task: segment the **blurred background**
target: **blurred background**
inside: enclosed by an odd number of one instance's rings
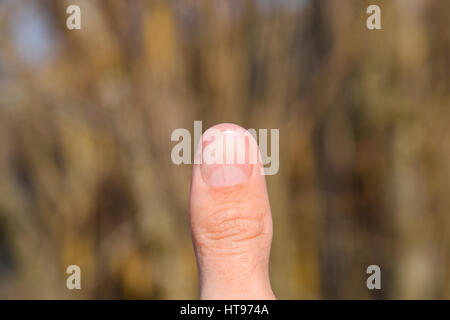
[[[198,293],[197,273],[188,220],[188,201],[191,166],[172,164],[170,134],[178,127],[193,131],[193,120],[203,120],[203,130],[217,123],[232,122],[247,128],[280,129],[280,168],[278,174],[267,178],[274,223],[274,235],[271,259],[271,276],[274,293],[281,299],[355,298],[359,299],[450,298],[450,29],[448,19],[450,0],[265,0],[255,1],[185,0],[171,1],[53,0],[0,0],[0,298],[119,299],[197,299]],[[66,7],[72,3],[81,6],[82,29],[70,31],[66,28]],[[73,264],[81,266],[82,290],[66,290],[66,267]],[[371,3],[381,6],[382,31],[368,31],[366,9]],[[366,289],[366,267],[372,264],[381,266],[381,290]]]

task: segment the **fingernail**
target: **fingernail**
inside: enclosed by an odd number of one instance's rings
[[[247,150],[251,144],[245,141],[248,138],[245,131],[229,130],[221,131],[215,130],[205,132],[203,143],[203,154],[201,168],[201,172],[203,179],[208,185],[218,187],[230,186],[244,184],[251,176],[253,164],[250,163]]]

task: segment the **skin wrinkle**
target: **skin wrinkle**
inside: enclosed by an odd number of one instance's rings
[[[198,218],[193,224],[195,244],[202,253],[204,248],[208,248],[208,254],[212,254],[216,256],[222,256],[225,251],[225,255],[233,255],[242,252],[246,252],[250,250],[251,246],[251,240],[264,242],[268,243],[267,247],[270,247],[271,237],[265,237],[264,235],[271,235],[271,226],[266,222],[267,208],[267,198],[265,194],[252,195],[246,198],[240,193],[242,199],[231,201],[227,197],[220,197],[212,207],[200,207],[199,211],[205,213],[205,216]],[[248,242],[248,245],[244,245],[237,250],[233,247],[239,242]],[[251,202],[248,198],[252,198]]]
[[[230,203],[230,201],[233,203],[239,201],[248,197],[253,185],[252,183],[248,183],[229,187],[216,187],[212,186],[210,191],[211,197],[213,197],[216,202],[223,203]]]
[[[256,221],[252,224],[247,222],[241,219],[239,220],[229,219],[222,223],[221,226],[224,230],[221,232],[212,234],[208,234],[208,239],[214,240],[218,240],[229,239],[233,241],[237,242],[254,239],[262,233],[263,223],[264,222]],[[234,237],[240,235],[240,237]]]
[[[264,220],[264,213],[260,210],[243,207],[244,208],[235,208],[213,214],[206,219],[204,227],[205,232],[212,235],[216,234],[220,235],[227,231],[238,231],[245,232],[254,231],[250,233],[260,234],[262,231]],[[253,222],[253,227],[247,228],[248,224]]]
[[[237,240],[251,239],[257,237],[263,233],[265,226],[265,208],[259,204],[259,201],[253,201],[249,203],[226,204],[214,207],[214,211],[208,213],[200,222],[198,226],[200,233],[206,235],[209,239],[216,240],[230,238],[234,235],[241,235]]]
[[[244,185],[232,188],[220,188],[216,188],[213,192],[214,206],[202,207],[199,210],[206,213],[206,217],[201,218],[198,227],[198,232],[206,235],[213,240],[231,239],[236,240],[242,240],[255,238],[263,233],[265,226],[264,220],[265,220],[267,198],[265,193],[259,193],[251,192],[253,183],[249,183]],[[242,235],[236,239],[232,237]]]

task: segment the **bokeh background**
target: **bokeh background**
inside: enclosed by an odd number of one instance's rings
[[[450,32],[449,23],[450,1],[434,0],[317,0],[205,1],[0,0],[0,298],[121,299],[194,299],[198,297],[197,273],[188,220],[188,200],[191,168],[187,165],[175,166],[171,161],[171,132],[178,127],[193,130],[193,120],[203,120],[203,130],[219,122],[234,122],[246,128],[280,129],[280,171],[267,179],[274,223],[274,236],[271,259],[271,276],[274,293],[281,299],[352,298],[363,299],[450,298]],[[66,7],[72,3],[82,7],[82,30],[69,31],[66,27]],[[65,270],[74,263],[82,269],[82,291],[67,291]],[[381,6],[382,31],[369,31],[366,27],[366,9],[371,3]],[[382,269],[382,291],[366,289],[366,268],[375,263]]]

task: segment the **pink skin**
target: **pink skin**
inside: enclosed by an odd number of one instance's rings
[[[190,204],[190,217],[192,234],[199,272],[200,288],[200,299],[275,299],[270,283],[269,274],[269,260],[272,237],[272,217],[266,188],[265,177],[260,172],[262,166],[258,157],[256,164],[251,164],[247,157],[245,164],[207,164],[205,157],[203,163],[193,165],[191,185]],[[246,130],[234,124],[219,124],[207,130],[202,136],[203,150],[203,155],[208,152],[208,145],[220,141],[216,137],[223,133],[248,137],[247,151],[259,152],[256,142]],[[211,133],[216,130],[220,133],[211,138]],[[230,149],[223,146],[223,155]],[[195,157],[200,157],[200,151]]]

